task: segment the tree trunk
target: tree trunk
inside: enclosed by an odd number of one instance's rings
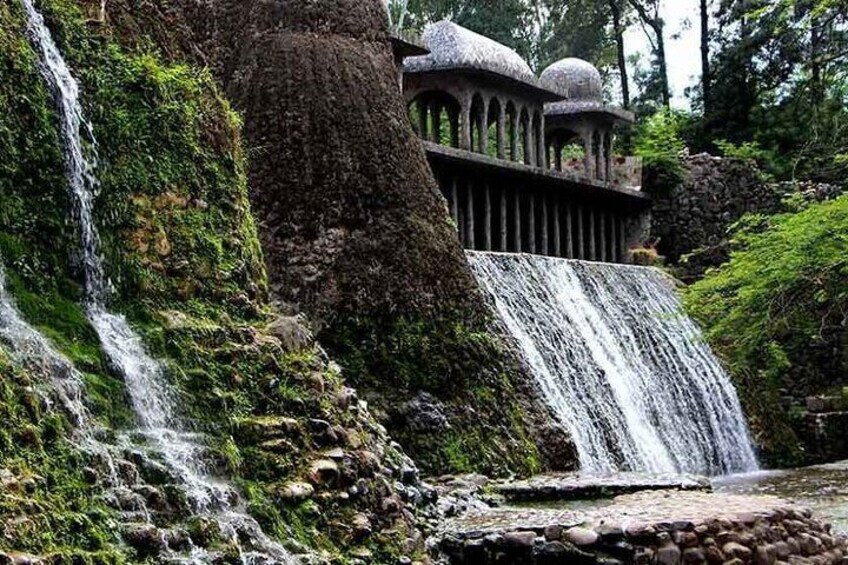
[[[710,22],[709,9],[709,0],[700,0],[701,26],[701,47],[702,69],[702,93],[703,109],[704,115],[709,114],[711,109],[711,86],[712,80],[710,58],[710,35],[709,26]]]
[[[670,108],[671,102],[671,96],[668,71],[665,44],[663,26],[661,19],[657,19],[651,27],[655,30],[657,41],[657,51],[656,55],[661,76],[662,92],[662,98],[663,104],[666,108]]]
[[[622,23],[622,9],[619,0],[610,0],[609,3],[612,15],[613,24],[616,41],[617,55],[621,84],[623,104],[625,109],[630,109],[630,90],[624,39],[624,34],[625,30]]]

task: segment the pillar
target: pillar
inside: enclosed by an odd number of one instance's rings
[[[524,163],[528,165],[534,165],[533,148],[534,143],[533,136],[533,121],[528,115],[528,119],[525,125],[524,132]]]
[[[618,218],[618,239],[617,244],[619,250],[620,262],[625,263],[629,262],[628,251],[626,245],[626,239],[625,228],[626,224],[624,218]]]
[[[461,106],[458,122],[459,122],[459,148],[470,151],[472,150],[471,143],[471,108],[470,101],[466,100]]]
[[[507,231],[508,221],[507,212],[508,214],[507,205],[507,190],[505,186],[500,191],[500,249],[503,253],[508,251],[508,235]]]
[[[613,180],[612,164],[614,139],[612,134],[609,132],[606,136],[605,152],[605,156],[606,180],[611,183]]]
[[[479,138],[477,141],[477,151],[481,154],[487,154],[488,150],[488,112],[487,103],[484,101],[477,116],[479,133]]]
[[[519,253],[523,252],[522,245],[522,239],[521,203],[520,190],[516,189],[514,199],[514,219],[515,241],[515,251]]]
[[[569,259],[574,259],[575,257],[573,225],[573,208],[571,204],[567,202],[565,212],[565,233],[566,237],[565,244],[565,256]]]
[[[459,212],[458,191],[457,181],[455,177],[451,181],[451,214],[455,224],[456,224],[457,228],[460,228]]]
[[[608,260],[607,252],[606,219],[606,214],[602,210],[599,214],[599,260],[606,263]]]
[[[537,162],[539,167],[544,169],[548,168],[547,163],[546,149],[544,136],[545,128],[545,121],[544,114],[542,111],[539,115],[539,120],[537,126],[538,128],[536,132],[536,148]]]
[[[492,215],[493,213],[491,197],[491,190],[490,186],[487,182],[484,186],[484,210],[485,214],[484,221],[485,243],[485,251],[493,251],[492,222]]]
[[[588,259],[592,261],[596,261],[598,256],[597,253],[597,243],[596,220],[596,213],[594,209],[590,208],[588,211],[589,223],[588,230],[589,238],[588,245],[589,243]]]
[[[594,163],[594,149],[592,139],[592,132],[582,137],[585,149],[584,166],[585,174],[587,178],[595,178],[592,172]]]
[[[439,103],[434,100],[430,105],[430,111],[431,133],[430,140],[437,144],[441,144],[441,109]]]
[[[475,229],[474,204],[473,183],[469,181],[467,185],[466,216],[467,225],[466,228],[466,247],[471,250],[475,250]]]
[[[506,132],[506,120],[505,107],[499,99],[499,113],[497,119],[497,155],[499,159],[506,159],[506,140],[505,136]]]
[[[428,111],[428,102],[422,100],[417,103],[418,109],[418,125],[419,135],[421,138],[426,140],[428,137],[427,133],[428,131],[427,117]]]
[[[604,160],[605,152],[605,136],[597,132],[596,163],[596,178],[601,181],[606,181]]]
[[[450,135],[451,141],[450,140],[451,147],[458,148],[460,145],[459,116],[458,114],[454,114],[449,111],[448,114],[450,131]]]
[[[529,203],[528,216],[528,247],[530,253],[537,253],[536,240],[536,223],[535,218],[536,198],[535,194],[530,193],[528,196]]]
[[[518,146],[519,142],[518,135],[519,130],[518,125],[518,115],[514,110],[513,114],[509,115],[509,120],[511,125],[510,144],[510,160],[514,161],[518,161]]]
[[[562,141],[558,135],[554,137],[553,143],[554,155],[554,159],[553,168],[557,171],[562,171]]]
[[[557,257],[562,257],[562,243],[561,220],[559,200],[555,200],[553,204],[553,217],[554,239],[554,255]]]
[[[611,254],[610,261],[614,263],[619,263],[620,261],[618,253],[618,234],[617,218],[615,214],[611,212],[609,216],[610,230],[610,252]]]
[[[542,242],[542,248],[541,253],[546,256],[550,254],[549,251],[549,218],[548,199],[546,195],[542,195],[542,203],[541,220],[542,224],[541,228]]]
[[[585,225],[584,211],[582,205],[577,205],[576,209],[577,223],[577,249],[576,258],[583,260],[586,260],[585,229],[584,231]]]

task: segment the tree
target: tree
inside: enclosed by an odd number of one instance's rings
[[[669,83],[664,32],[665,22],[661,15],[661,0],[627,0],[637,13],[641,24],[645,30],[646,35],[650,43],[657,67],[663,105],[670,108],[671,96]]]
[[[710,27],[709,0],[700,0],[700,18],[701,26],[700,43],[702,66],[702,78],[701,82],[702,94],[703,111],[705,115],[709,113],[710,109],[711,83],[712,79],[711,75],[710,56]]]
[[[626,4],[621,0],[609,0],[609,5],[616,44],[617,64],[620,77],[623,105],[625,109],[629,109],[631,105],[630,94],[630,89],[627,65],[627,59],[624,40],[624,34],[626,30],[624,19]]]

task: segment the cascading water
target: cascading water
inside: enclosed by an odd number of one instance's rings
[[[479,283],[489,293],[504,324],[517,341],[549,405],[572,434],[584,472],[603,474],[624,471],[663,473],[681,472],[714,475],[757,470],[757,463],[735,389],[714,354],[704,342],[697,326],[683,314],[671,279],[656,269],[618,265],[589,263],[535,256],[469,252],[468,258]]]
[[[293,558],[283,547],[266,536],[256,522],[241,511],[241,499],[229,484],[210,478],[201,456],[205,449],[197,435],[186,433],[176,413],[173,393],[160,364],[146,353],[140,338],[131,328],[124,317],[110,312],[106,306],[109,290],[99,250],[99,238],[93,218],[93,212],[98,186],[95,174],[97,145],[91,126],[84,118],[79,98],[79,88],[41,15],[30,0],[21,0],[28,14],[28,30],[31,42],[39,53],[42,73],[55,97],[65,149],[66,172],[71,194],[73,219],[80,236],[82,263],[86,286],[86,309],[89,320],[98,334],[104,351],[114,367],[123,377],[141,428],[138,432],[147,439],[181,481],[195,512],[215,517],[235,543],[246,537],[254,550],[242,553],[243,563],[293,563]],[[208,557],[202,550],[195,550],[193,562],[205,562]],[[83,144],[83,133],[87,139],[88,147]]]

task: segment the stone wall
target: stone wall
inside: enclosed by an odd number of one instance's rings
[[[658,242],[658,251],[674,263],[682,256],[700,249],[720,248],[725,241],[729,228],[746,213],[773,214],[784,210],[783,200],[796,195],[805,200],[820,201],[832,198],[841,193],[841,188],[831,185],[801,182],[764,183],[759,170],[749,162],[740,159],[716,157],[706,154],[685,157],[684,182],[671,190],[670,194],[659,194],[648,185],[644,189],[654,195],[652,239]],[[725,256],[719,253],[718,261]]]

